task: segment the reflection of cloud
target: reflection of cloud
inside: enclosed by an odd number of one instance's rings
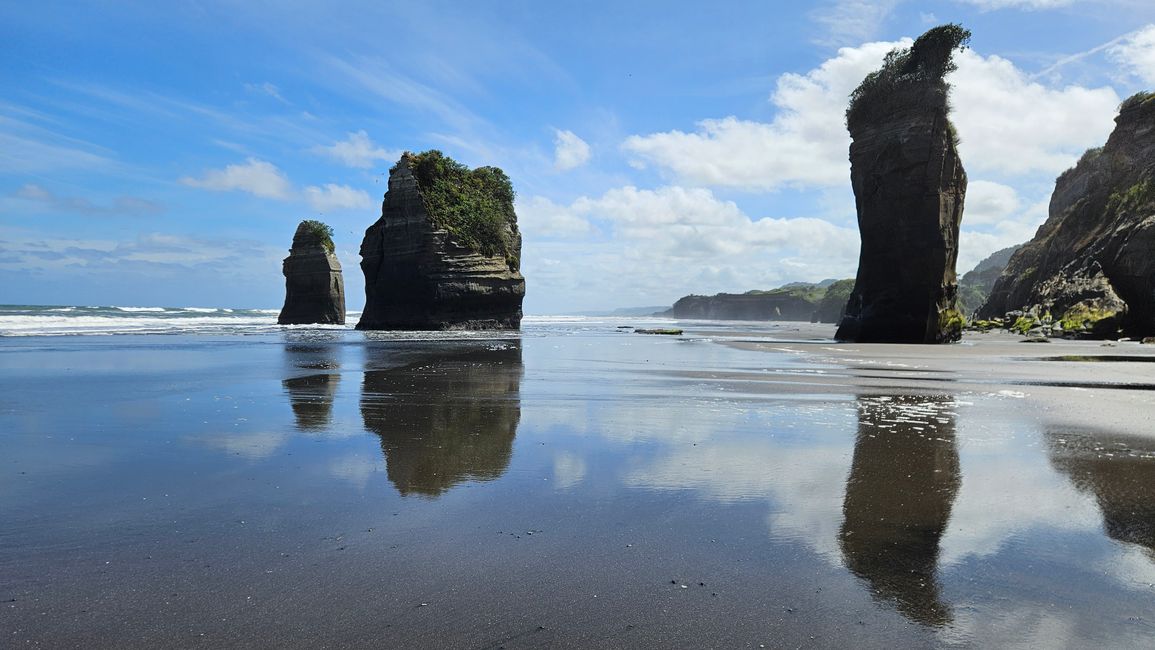
[[[350,482],[363,490],[375,473],[379,472],[381,468],[379,458],[372,458],[357,454],[351,454],[331,460],[328,467],[331,474],[336,477]]]
[[[209,447],[218,449],[253,460],[260,460],[270,456],[287,441],[288,435],[284,433],[270,432],[252,432],[250,433],[218,434],[205,437],[201,440]]]
[[[573,454],[563,452],[558,454],[554,458],[554,484],[561,489],[568,489],[578,484],[584,479],[586,472],[586,466],[583,459]]]
[[[707,498],[725,503],[754,500],[768,500],[772,511],[766,517],[773,537],[794,540],[806,544],[833,564],[841,564],[837,536],[842,516],[843,487],[852,451],[853,410],[848,403],[822,404],[825,414],[808,427],[804,445],[789,430],[793,423],[789,414],[798,413],[799,405],[775,405],[768,410],[735,408],[696,411],[701,415],[679,418],[677,429],[654,432],[650,439],[664,439],[675,445],[672,451],[650,464],[632,471],[622,479],[627,486],[664,490],[693,490]],[[722,432],[761,431],[755,439],[712,441]],[[669,420],[667,408],[658,423]],[[634,430],[636,438],[643,432]]]

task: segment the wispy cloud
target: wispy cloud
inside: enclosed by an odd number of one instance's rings
[[[130,196],[118,196],[106,205],[97,204],[87,198],[62,196],[52,192],[37,184],[25,184],[12,194],[12,197],[37,204],[49,211],[84,215],[135,216],[151,216],[163,213],[166,209],[162,204],[142,198]]]
[[[373,143],[366,131],[360,131],[348,133],[346,139],[329,146],[318,146],[311,149],[312,152],[329,157],[349,167],[358,168],[371,168],[379,161],[392,161],[400,158],[400,152],[391,152]]]
[[[819,7],[811,13],[811,18],[823,28],[824,32],[818,40],[818,44],[835,47],[860,44],[878,38],[884,23],[903,0],[834,0]]]

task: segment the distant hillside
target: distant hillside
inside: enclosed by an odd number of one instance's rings
[[[681,298],[663,315],[678,318],[722,320],[771,320],[821,322],[835,323],[840,319],[855,280],[830,280],[815,283],[793,282],[773,290],[755,290],[740,294],[719,293],[713,296],[692,295]]]
[[[1022,246],[1016,245],[995,252],[977,264],[973,269],[962,276],[959,281],[959,296],[960,308],[964,314],[971,314],[982,305],[990,294],[996,281],[1002,273],[1014,253]]]

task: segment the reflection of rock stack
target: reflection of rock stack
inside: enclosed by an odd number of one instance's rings
[[[960,482],[958,454],[950,399],[943,396],[903,396],[895,397],[859,397],[860,422],[844,504],[844,520],[839,540],[848,568],[868,583],[878,598],[895,602],[899,611],[916,622],[938,626],[952,620],[948,606],[941,602],[936,576],[939,541],[947,525]]]
[[[1060,435],[1048,434],[1050,450],[1049,454],[1052,465],[1065,474],[1078,489],[1094,496],[1102,513],[1105,531],[1112,539],[1144,546],[1155,561],[1155,499],[1151,492],[1151,486],[1155,485],[1155,445],[1152,441],[1135,438],[1103,439],[1073,435]]]
[[[330,425],[332,408],[336,392],[340,381],[340,374],[333,372],[286,378],[282,383],[289,396],[291,406],[294,413],[298,430],[303,431],[318,431],[326,429]],[[339,369],[339,363],[333,356],[333,350],[326,346],[291,345],[285,348],[293,367],[297,369]]]
[[[448,349],[444,345],[427,349],[405,365],[389,369],[365,371],[361,406],[365,428],[380,436],[389,478],[400,493],[438,496],[462,481],[496,479],[507,469],[520,417],[519,389],[522,372],[521,349],[518,344],[502,344],[498,350],[492,342],[479,342],[463,349],[459,346]]]

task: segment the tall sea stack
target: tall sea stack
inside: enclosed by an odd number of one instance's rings
[[[278,324],[345,324],[345,302],[342,270],[334,251],[331,228],[319,221],[305,220],[297,226],[289,256],[283,261],[283,270],[286,280],[286,298],[278,319]]]
[[[909,49],[890,51],[881,69],[867,76],[852,95],[846,121],[853,142],[850,149],[851,175],[861,238],[861,248],[856,283],[835,338],[842,340],[864,342],[937,343],[959,340],[963,321],[957,302],[956,265],[958,237],[967,182],[956,148],[956,133],[948,118],[948,86],[943,77],[955,68],[951,56],[969,40],[970,32],[954,24],[933,28],[917,39]]]
[[[367,230],[360,250],[366,282],[366,304],[357,329],[375,330],[516,329],[520,326],[525,280],[519,271],[521,240],[513,207],[514,192],[507,176],[497,167],[480,167],[472,170],[433,150],[418,154],[406,153],[391,170],[380,218]]]
[[[1155,93],[1143,92],[1123,101],[1114,129],[1104,146],[1087,151],[1073,168],[1059,176],[1049,206],[1049,215],[1032,240],[1020,248],[1011,258],[979,313],[980,318],[1000,317],[1018,309],[1042,317],[1048,313],[1065,331],[1103,337],[1117,336],[1120,330],[1134,337],[1155,336]]]

